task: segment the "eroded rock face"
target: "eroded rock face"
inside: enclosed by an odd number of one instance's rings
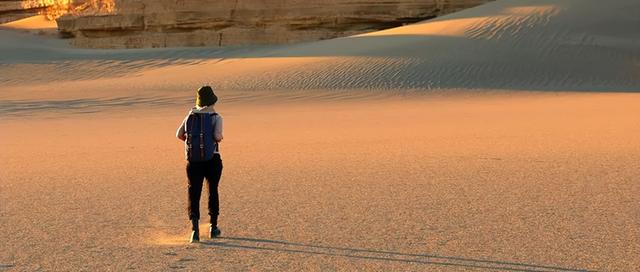
[[[49,6],[45,4],[39,5],[35,5],[27,7],[23,6],[23,1],[7,0],[0,0],[0,24],[17,20],[36,15],[45,11]]]
[[[111,15],[93,16],[63,16],[57,20],[61,34],[75,38],[73,42],[76,46],[92,48],[133,48],[189,46],[218,46],[252,44],[272,44],[327,39],[393,27],[424,20],[481,4],[493,0],[379,0],[367,1],[345,0],[322,0],[316,1],[294,0],[120,0],[116,2],[117,13]]]

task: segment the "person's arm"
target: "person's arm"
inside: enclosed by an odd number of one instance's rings
[[[216,142],[221,142],[223,139],[223,120],[222,116],[218,114],[216,119],[214,130],[214,138]]]
[[[185,118],[178,129],[176,133],[176,137],[181,140],[184,141],[186,140],[186,135],[185,128],[186,118]]]

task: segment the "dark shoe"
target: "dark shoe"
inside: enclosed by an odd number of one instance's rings
[[[190,240],[191,243],[199,242],[199,223],[197,219],[193,219],[195,220],[191,220],[192,224],[192,232]]]
[[[221,233],[221,230],[217,227],[211,226],[209,231],[210,237],[211,239],[215,238],[220,237]]]

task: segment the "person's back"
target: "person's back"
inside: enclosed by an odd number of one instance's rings
[[[186,169],[188,180],[188,214],[192,224],[191,242],[199,241],[199,226],[200,210],[199,205],[203,182],[206,178],[209,192],[208,206],[210,218],[210,238],[218,237],[222,233],[218,227],[219,205],[218,187],[223,167],[218,145],[222,141],[223,117],[215,111],[214,106],[218,99],[210,86],[204,86],[197,91],[196,105],[184,119],[177,131],[177,138],[185,142],[185,153],[187,161]]]

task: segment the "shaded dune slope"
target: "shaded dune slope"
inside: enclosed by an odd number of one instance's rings
[[[505,0],[492,3],[435,20],[379,32],[278,50],[274,56],[318,57],[302,63],[292,63],[295,67],[260,76],[254,82],[256,88],[265,81],[269,87],[294,88],[366,88],[384,89],[411,88],[453,88],[612,91],[640,91],[640,33],[636,30],[640,25],[640,2],[621,0],[603,2],[590,0],[546,1],[511,1]]]
[[[112,51],[73,49],[56,41],[41,42],[4,31],[3,36],[13,35],[14,43],[4,38],[0,45],[3,57],[0,62],[1,82],[7,86],[41,82],[136,76],[139,83],[141,78],[161,75],[167,85],[159,88],[172,89],[188,88],[206,81],[223,89],[250,90],[362,89],[391,90],[414,89],[498,89],[521,90],[640,91],[640,16],[640,2],[633,0],[612,0],[605,3],[597,0],[501,0],[429,21],[383,31],[325,41],[285,46],[217,49],[211,48],[190,49],[186,48]],[[37,76],[25,76],[22,70],[41,71]]]

